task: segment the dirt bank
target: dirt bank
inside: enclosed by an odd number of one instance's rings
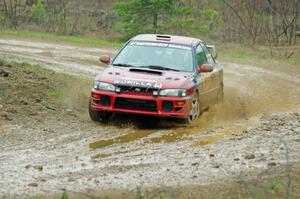
[[[4,198],[39,195],[50,195],[62,192],[62,189],[86,193],[88,189],[98,193],[104,190],[134,190],[139,186],[144,188],[171,187],[195,187],[218,183],[231,179],[239,181],[253,177],[258,173],[275,168],[287,168],[286,164],[296,166],[300,159],[299,153],[300,117],[299,113],[300,83],[296,73],[287,71],[283,72],[274,69],[229,63],[223,63],[225,72],[225,104],[213,107],[191,126],[179,126],[173,121],[160,120],[153,118],[145,118],[141,119],[124,115],[117,115],[107,124],[97,124],[90,121],[86,108],[91,83],[90,78],[96,73],[102,70],[96,63],[99,54],[109,52],[94,48],[32,42],[5,38],[0,40],[0,53],[2,57],[41,64],[52,69],[85,76],[89,78],[81,78],[55,73],[27,65],[9,64],[0,68],[9,73],[9,77],[0,77],[0,196]]]

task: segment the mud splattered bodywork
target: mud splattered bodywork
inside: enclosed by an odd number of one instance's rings
[[[215,103],[223,97],[223,71],[222,67],[218,65],[211,53],[203,42],[199,39],[186,37],[176,36],[152,35],[139,35],[129,40],[119,52],[114,59],[106,58],[101,61],[108,63],[109,67],[96,77],[94,87],[91,92],[90,108],[90,112],[95,115],[97,110],[101,119],[101,113],[120,112],[178,118],[188,119],[188,124],[196,119],[200,114],[202,110]],[[98,117],[90,117],[94,120],[98,120]]]

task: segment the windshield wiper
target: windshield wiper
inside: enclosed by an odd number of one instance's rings
[[[117,63],[115,64],[113,64],[113,66],[126,67],[135,67],[129,64]]]
[[[176,71],[178,72],[179,70],[174,69],[162,66],[156,65],[151,65],[147,66],[141,66],[141,68],[146,68],[159,70],[163,70]]]

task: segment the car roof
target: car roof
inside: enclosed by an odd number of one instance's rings
[[[140,41],[159,42],[164,42],[168,43],[185,45],[192,46],[196,44],[198,42],[202,42],[201,40],[196,38],[190,37],[181,36],[173,35],[152,34],[151,34],[141,34],[136,36],[131,39],[133,41]]]

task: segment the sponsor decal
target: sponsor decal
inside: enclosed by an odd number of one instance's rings
[[[171,48],[180,49],[187,50],[191,50],[191,47],[187,46],[180,45],[174,44],[163,43],[155,42],[140,42],[134,41],[129,44],[131,46],[155,46],[160,47]]]
[[[138,87],[145,88],[159,89],[160,87],[160,85],[155,82],[147,82],[131,80],[118,80],[114,81],[114,83],[115,85],[124,86]],[[137,93],[139,89],[140,88],[136,88]]]

